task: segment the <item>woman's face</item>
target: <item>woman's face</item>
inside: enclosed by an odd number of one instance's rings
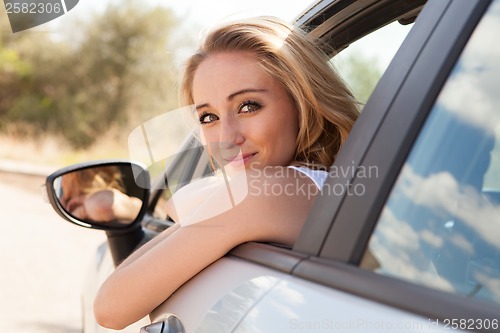
[[[284,88],[278,82],[267,75],[253,55],[245,52],[230,52],[211,55],[201,63],[195,73],[193,83],[193,97],[196,108],[196,113],[201,125],[203,137],[211,155],[220,165],[236,167],[248,167],[262,168],[268,166],[283,166],[288,165],[292,162],[295,153],[296,139],[298,132],[298,114]]]

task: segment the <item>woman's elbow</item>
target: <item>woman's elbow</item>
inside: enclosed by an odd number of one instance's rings
[[[93,304],[94,316],[97,323],[101,326],[110,329],[117,330],[121,330],[131,324],[131,323],[126,320],[127,319],[112,303],[107,299],[99,295],[98,294]]]

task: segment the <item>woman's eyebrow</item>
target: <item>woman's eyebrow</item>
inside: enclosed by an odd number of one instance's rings
[[[250,88],[246,88],[248,89],[243,89],[235,92],[231,94],[227,97],[227,101],[230,101],[235,97],[242,94],[253,92],[267,92],[267,90],[265,89],[260,89]],[[206,107],[210,107],[210,104],[208,103],[204,103],[202,104],[196,105],[194,109],[199,110]]]
[[[227,97],[227,101],[231,101],[232,99],[238,95],[251,92],[267,92],[267,90],[265,89],[260,89],[250,88],[246,88],[248,89],[243,89],[235,92],[231,94]]]
[[[197,110],[207,107],[209,107],[209,103],[203,103],[205,104],[200,104],[195,106],[195,110]]]

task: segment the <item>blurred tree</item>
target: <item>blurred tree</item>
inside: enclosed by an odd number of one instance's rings
[[[4,120],[0,124],[0,130],[5,130],[7,123],[14,124],[19,134],[36,134],[47,132],[63,135],[74,147],[83,148],[90,145],[110,128],[118,127],[124,128],[131,123],[137,125],[142,121],[154,115],[177,106],[176,83],[178,79],[177,70],[173,67],[174,52],[168,52],[173,47],[170,35],[178,23],[170,9],[146,7],[141,1],[124,1],[112,4],[101,14],[97,15],[87,22],[78,22],[79,26],[67,30],[81,33],[54,38],[50,34],[34,33],[4,34],[0,42],[0,117]]]
[[[338,61],[333,57],[333,61],[340,74],[344,79],[353,92],[354,95],[360,103],[365,104],[379,80],[383,72],[376,58],[370,58],[360,53],[352,53]]]
[[[13,35],[7,19],[2,21],[0,21],[0,129],[5,128],[6,124],[6,112],[11,109],[14,104],[16,99],[22,93],[22,80],[31,73],[31,64],[21,58],[19,52],[18,52],[10,46],[14,41]]]

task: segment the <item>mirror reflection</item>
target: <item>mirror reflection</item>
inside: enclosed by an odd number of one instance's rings
[[[80,221],[92,224],[105,223],[126,226],[135,220],[139,214],[143,203],[144,189],[140,188],[135,182],[130,165],[110,165],[106,166],[98,166],[82,169],[64,174],[56,179],[54,183],[54,188],[60,206],[70,215]]]

